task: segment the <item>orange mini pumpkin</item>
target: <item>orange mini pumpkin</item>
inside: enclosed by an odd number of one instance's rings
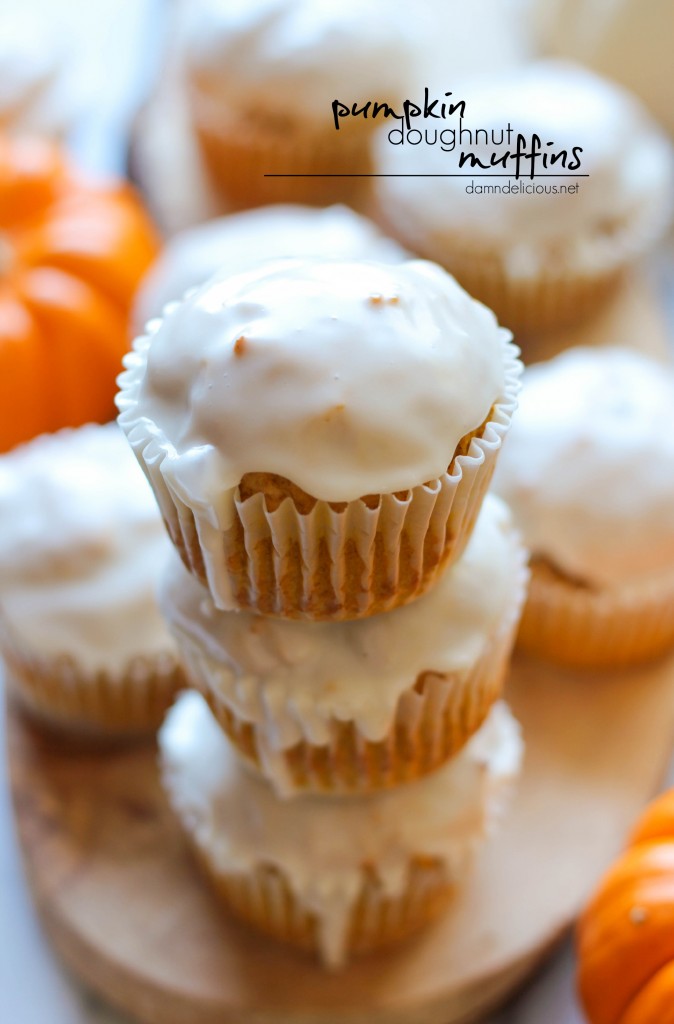
[[[578,930],[579,982],[580,995],[590,1024],[674,1024],[674,790],[670,790],[649,806],[631,837],[629,848],[608,872],[581,919]]]
[[[128,318],[137,284],[157,252],[158,244],[154,229],[130,187],[121,183],[100,187],[88,181],[71,165],[59,147],[41,140],[0,138],[0,452],[39,433],[94,420],[104,421],[114,416],[115,379],[128,344]]]

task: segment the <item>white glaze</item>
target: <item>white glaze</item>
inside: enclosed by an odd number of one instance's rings
[[[186,35],[186,59],[190,81],[197,87],[200,102],[208,105],[216,121],[233,108],[243,114],[251,112],[282,116],[284,121],[309,120],[334,131],[331,104],[337,98],[349,103],[368,99],[393,102],[407,96],[414,66],[412,45],[418,30],[418,16],[412,19],[383,0],[258,0],[200,0],[188,20]]]
[[[510,634],[524,599],[526,556],[513,529],[507,506],[488,495],[464,555],[427,594],[412,603],[386,614],[342,623],[307,623],[262,617],[245,612],[218,612],[208,592],[188,573],[177,558],[171,560],[160,590],[160,605],[190,668],[239,718],[263,725],[267,762],[278,762],[277,753],[304,739],[318,745],[331,741],[331,720],[353,721],[363,737],[377,743],[389,733],[401,695],[412,688],[421,672],[444,674],[470,671],[496,636]]]
[[[184,231],[170,239],[142,284],[135,304],[134,321],[140,332],[151,317],[159,316],[167,302],[182,299],[188,289],[202,284],[215,273],[234,273],[250,268],[263,259],[318,257],[322,256],[400,262],[406,258],[404,251],[393,241],[384,237],[370,221],[344,206],[338,205],[323,209],[289,204],[269,206],[219,218]]]
[[[523,750],[518,726],[503,704],[496,705],[482,728],[455,759],[425,779],[374,796],[342,798],[304,797],[282,802],[265,782],[242,767],[200,695],[188,693],[173,708],[159,734],[163,778],[171,802],[188,833],[218,873],[247,875],[260,865],[274,865],[282,872],[300,905],[318,916],[323,957],[334,966],[343,961],[348,921],[362,882],[362,866],[374,865],[386,894],[394,898],[404,893],[409,867],[415,855],[440,859],[450,879],[461,872],[478,842],[486,836],[502,810],[503,798],[520,765]]]
[[[495,476],[494,489],[507,500],[533,554],[543,555],[569,574],[605,588],[646,580],[674,569],[674,371],[637,352],[615,348],[577,348],[525,370],[520,406]]]
[[[168,308],[163,321],[152,321],[128,357],[118,402],[121,423],[140,456],[150,441],[168,490],[207,516],[215,529],[227,529],[232,519],[234,492],[246,471],[281,473],[315,497],[328,501],[349,501],[373,492],[388,493],[412,488],[445,473],[460,439],[485,421],[494,402],[504,397],[505,363],[510,357],[509,333],[498,327],[492,312],[470,298],[448,274],[430,262],[412,261],[395,265],[337,260],[278,260],[237,275],[216,276],[178,305]]]
[[[0,605],[15,641],[31,653],[47,659],[64,655],[72,657],[84,672],[122,672],[134,658],[174,652],[174,644],[159,613],[153,591],[171,548],[151,491],[137,465],[124,436],[115,423],[103,427],[94,425],[42,436],[0,458]]]
[[[379,170],[383,172],[462,173],[469,177],[395,177],[378,179],[381,206],[387,219],[400,226],[404,237],[415,240],[459,233],[466,247],[488,246],[504,258],[511,273],[527,276],[538,271],[542,252],[558,261],[571,257],[576,268],[596,266],[597,259],[610,260],[617,236],[607,226],[627,227],[636,240],[662,234],[671,214],[674,165],[670,143],[639,102],[622,88],[580,67],[558,61],[543,61],[453,84],[454,96],[466,100],[466,117],[461,123],[456,115],[446,123],[458,133],[454,152],[443,152],[438,145],[392,146],[385,129],[378,138]],[[529,140],[535,132],[550,153],[582,147],[580,178],[537,178],[534,184],[579,184],[578,194],[468,194],[465,189],[470,180],[470,164],[458,169],[460,151],[471,151],[487,164],[491,154],[514,150],[518,131]],[[512,126],[511,144],[494,145],[491,133],[487,146],[482,135],[478,144],[457,141],[460,122],[465,129],[495,131],[497,143],[502,129]],[[475,177],[475,185],[514,184],[515,179]],[[539,158],[536,174],[563,172],[561,165],[544,170]],[[528,161],[523,163],[521,183],[527,184]],[[492,173],[502,174],[505,168],[496,166]],[[473,173],[492,174],[477,167]]]

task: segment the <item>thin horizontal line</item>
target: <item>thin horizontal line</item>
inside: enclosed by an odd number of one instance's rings
[[[419,173],[401,174],[365,173],[337,173],[333,174],[327,173],[294,173],[290,174],[272,173],[266,173],[263,177],[275,178],[346,177],[365,177],[369,178],[382,177],[439,177],[443,178],[456,177],[473,178],[480,177],[495,178],[499,177],[512,178],[518,178],[518,180],[531,181],[531,177],[527,175],[503,174],[493,174],[489,173],[481,174],[437,174]],[[534,175],[534,180],[538,178],[561,178],[568,177],[572,178],[589,177],[589,173],[581,174],[565,173],[567,174],[544,174]]]

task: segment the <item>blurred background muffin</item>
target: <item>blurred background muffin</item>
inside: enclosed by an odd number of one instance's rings
[[[0,9],[0,132],[15,135],[32,133],[55,139],[63,138],[71,132],[82,114],[82,102],[74,87],[71,46],[65,33],[60,32],[57,26],[35,18],[30,21],[19,16],[15,7],[12,11]]]
[[[155,602],[155,587],[170,549],[152,494],[118,426],[109,423],[42,436],[0,458],[0,650],[5,661],[7,686],[20,703],[37,721],[77,737],[125,737],[156,730],[183,681],[174,644]]]
[[[620,83],[639,97],[670,134],[674,136],[674,84],[669,73],[670,55],[670,41],[674,32],[674,8],[668,0],[621,0],[617,2],[602,0],[534,0],[529,18],[535,44],[543,53],[573,59]]]
[[[494,481],[494,488],[508,503],[532,553],[532,580],[518,640],[527,649],[572,665],[605,666],[630,664],[661,653],[674,644],[674,370],[639,353],[611,347],[570,349],[550,362],[535,365],[525,370],[518,414]]]
[[[136,298],[133,321],[139,333],[150,318],[160,315],[168,301],[182,300],[189,288],[201,285],[217,272],[234,274],[264,259],[319,256],[341,258],[374,259],[386,262],[400,262],[408,256],[396,243],[382,235],[374,223],[345,206],[337,205],[322,209],[288,204],[268,206],[219,218],[179,233],[169,240],[143,280]]]
[[[415,147],[391,145],[386,128],[379,134],[378,169],[384,176],[377,179],[376,216],[388,231],[410,250],[444,265],[471,294],[493,309],[501,322],[515,332],[534,333],[562,328],[587,319],[614,294],[626,271],[664,236],[671,221],[674,187],[674,152],[668,139],[634,98],[616,85],[570,63],[544,61],[454,84],[454,93],[466,100],[466,118],[447,123],[456,133],[456,149],[447,152],[438,144]],[[542,151],[530,180],[531,162],[523,160],[516,182],[514,162],[490,166],[490,159],[514,152],[519,132],[529,153],[533,136],[539,136]],[[473,153],[480,162],[471,173],[471,160],[459,168],[459,153]],[[500,191],[503,187],[539,189],[535,195]],[[545,167],[542,160],[552,153],[558,159]],[[458,130],[472,134],[459,143]],[[578,168],[578,184],[574,183],[573,167]],[[492,195],[478,191],[492,187]]]
[[[408,95],[413,78],[415,25],[394,6],[375,0],[261,0],[199,0],[187,24],[185,50],[186,85],[192,120],[204,159],[233,209],[273,202],[302,202],[322,205],[336,201],[357,201],[367,189],[367,175],[372,171],[371,144],[375,122],[351,118],[335,132],[330,105],[338,98],[349,105],[374,100],[398,105]]]

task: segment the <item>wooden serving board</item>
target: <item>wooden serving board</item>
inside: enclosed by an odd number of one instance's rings
[[[505,828],[485,850],[467,884],[446,916],[417,938],[388,953],[363,959],[338,975],[327,974],[309,958],[256,935],[231,920],[214,901],[191,860],[159,786],[153,747],[76,753],[34,731],[13,709],[8,716],[10,771],[19,836],[34,897],[48,935],[66,963],[88,985],[146,1024],[455,1024],[475,1019],[510,993],[567,928],[603,869],[620,847],[635,816],[661,780],[674,731],[674,659],[626,673],[569,673],[534,660],[516,659],[507,695],[523,726],[527,747],[523,779]]]

